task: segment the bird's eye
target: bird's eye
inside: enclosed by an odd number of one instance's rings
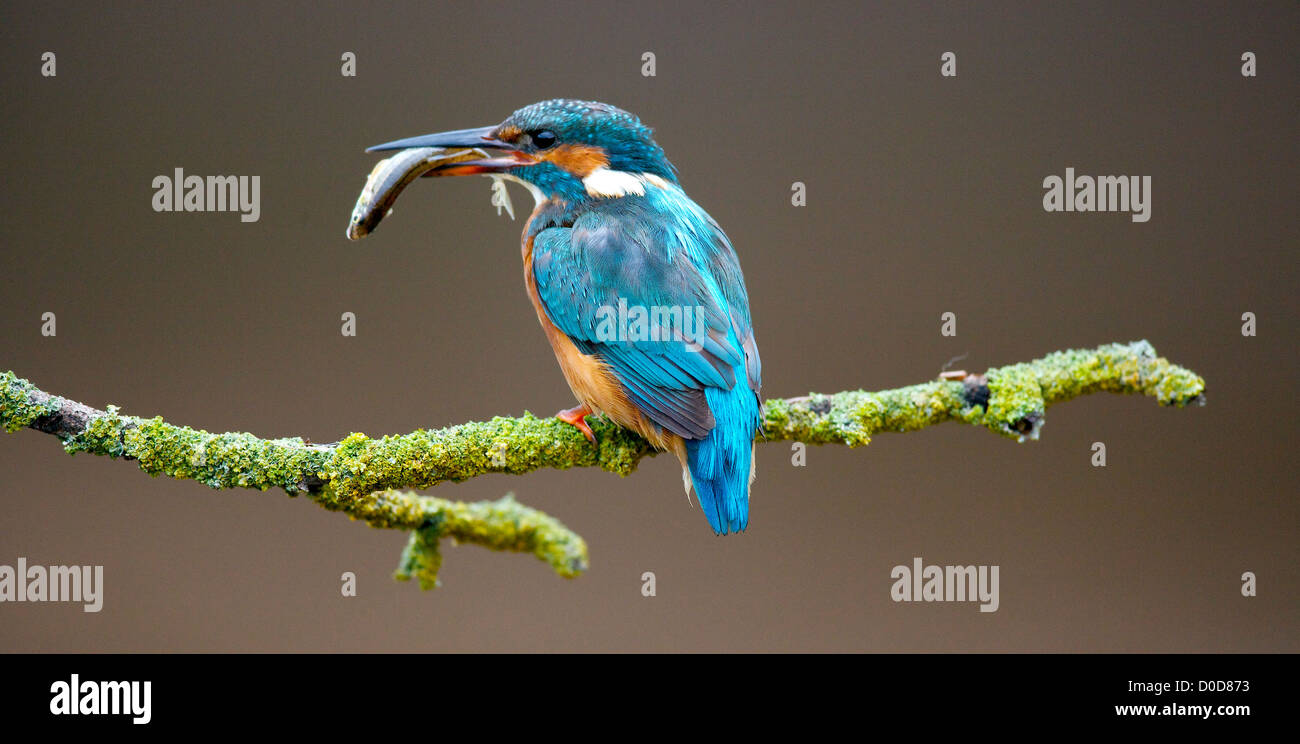
[[[539,149],[547,149],[553,146],[557,140],[555,133],[549,130],[542,130],[531,134],[533,144]]]

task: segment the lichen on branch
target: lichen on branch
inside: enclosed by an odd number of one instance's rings
[[[1039,437],[1047,406],[1098,391],[1154,396],[1161,405],[1182,407],[1189,403],[1203,402],[1204,380],[1194,373],[1160,358],[1146,340],[1125,344],[1110,344],[1092,349],[1060,351],[1031,362],[991,369],[981,375],[968,375],[962,380],[940,380],[879,392],[855,391],[782,400],[768,400],[764,405],[764,437],[769,440],[793,440],[815,444],[839,443],[854,447],[868,444],[873,433],[911,431],[951,420],[986,427],[996,433],[1023,441]]]
[[[597,467],[626,476],[653,450],[641,437],[598,416],[590,420],[598,444],[593,447],[575,428],[556,419],[523,415],[375,439],[356,432],[331,445],[314,444],[299,438],[263,439],[247,433],[214,434],[149,418],[124,415],[113,405],[100,410],[44,392],[12,372],[0,373],[0,422],[8,432],[29,428],[59,436],[69,453],[83,452],[137,461],[144,472],[200,482],[213,488],[282,489],[291,495],[306,494],[321,505],[377,527],[407,529],[412,533],[397,573],[399,578],[416,578],[425,589],[436,585],[441,538],[536,555],[563,576],[575,576],[588,566],[585,541],[554,519],[507,498],[495,502],[460,503],[400,490],[428,488],[447,481],[460,482],[489,472],[521,474],[544,468]],[[944,379],[881,392],[856,391],[765,401],[760,441],[794,440],[809,444],[865,445],[876,432],[911,431],[951,420],[980,426],[1021,441],[1039,437],[1047,406],[1097,391],[1154,396],[1162,406],[1203,402],[1204,381],[1194,373],[1158,357],[1149,343],[1141,341],[1054,353],[1032,362],[996,368],[958,380]]]

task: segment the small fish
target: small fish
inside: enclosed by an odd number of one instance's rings
[[[434,168],[465,160],[473,160],[487,157],[486,153],[479,149],[448,150],[443,148],[424,147],[401,150],[391,157],[378,162],[369,174],[352,212],[346,236],[351,240],[359,240],[373,231],[381,220],[387,215],[398,196],[411,182]]]

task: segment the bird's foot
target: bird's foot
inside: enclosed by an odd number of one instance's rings
[[[576,407],[560,411],[556,414],[556,418],[575,427],[594,445],[597,443],[593,432],[585,420],[586,416],[590,415],[594,412],[584,404]]]

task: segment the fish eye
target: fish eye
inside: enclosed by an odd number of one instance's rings
[[[555,145],[557,138],[554,132],[547,130],[540,131],[531,133],[531,138],[534,145],[537,149],[542,150],[547,149]]]

